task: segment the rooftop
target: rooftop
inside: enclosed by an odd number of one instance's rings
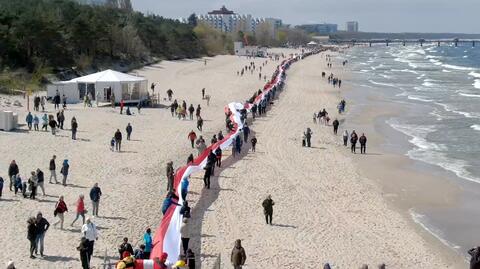
[[[223,6],[218,10],[214,10],[210,12],[208,12],[208,14],[217,15],[230,15],[234,14],[234,12],[229,10],[224,6]]]

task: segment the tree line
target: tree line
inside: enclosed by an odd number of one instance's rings
[[[70,0],[0,0],[0,67],[2,71],[23,68],[31,73],[43,68],[63,68],[94,69],[103,62],[137,62],[148,61],[153,58],[176,59],[198,57],[205,53],[204,47],[194,32],[191,25],[154,15],[146,15],[126,9],[113,8],[109,6],[98,6],[82,5]]]

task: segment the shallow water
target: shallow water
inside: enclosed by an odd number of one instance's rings
[[[445,46],[405,46],[375,46],[370,48],[353,48],[346,53],[345,58],[349,60],[348,68],[352,70],[351,82],[353,90],[364,92],[366,96],[380,96],[385,101],[395,103],[405,108],[403,114],[388,118],[382,123],[406,136],[411,148],[401,149],[401,153],[414,160],[428,164],[448,173],[464,192],[461,202],[453,208],[432,208],[412,209],[410,213],[414,220],[448,246],[463,254],[465,250],[480,242],[480,236],[471,236],[480,233],[480,228],[476,224],[480,222],[480,208],[471,205],[478,205],[480,201],[480,142],[480,48]],[[356,105],[371,105],[366,97],[356,101]],[[390,141],[385,144],[396,144]]]

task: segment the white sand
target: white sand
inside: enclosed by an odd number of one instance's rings
[[[268,115],[256,121],[252,128],[259,140],[256,154],[251,153],[236,162],[230,158],[224,161],[225,170],[212,180],[212,190],[203,192],[200,173],[191,180],[192,191],[187,199],[196,207],[192,211],[195,237],[191,239],[191,245],[202,263],[202,268],[211,268],[220,252],[224,269],[228,268],[230,251],[236,238],[242,239],[248,255],[246,268],[320,268],[320,263],[328,261],[337,268],[354,268],[364,263],[375,265],[383,261],[394,268],[445,268],[449,267],[398,213],[389,209],[379,189],[367,179],[360,176],[329,128],[314,126],[313,149],[300,148],[300,133],[308,126],[312,127],[312,112],[324,107],[332,113],[338,97],[335,92],[320,82],[319,74],[325,68],[320,56],[315,56],[295,64],[288,72],[287,88]],[[172,118],[168,109],[142,109],[142,115],[129,116],[121,115],[109,108],[95,108],[85,109],[80,105],[73,105],[66,112],[66,125],[69,129],[71,116],[75,116],[79,124],[78,142],[70,140],[70,131],[64,131],[54,138],[50,133],[34,132],[0,133],[0,161],[3,165],[1,175],[6,179],[8,165],[12,159],[16,159],[23,177],[38,166],[45,172],[47,197],[38,194],[39,202],[13,196],[5,186],[0,204],[1,220],[0,247],[3,251],[0,261],[14,260],[19,268],[79,268],[77,247],[80,236],[80,223],[68,227],[74,216],[75,202],[79,194],[87,195],[93,183],[98,182],[104,194],[100,206],[100,217],[93,220],[101,229],[100,239],[96,244],[93,265],[100,265],[106,250],[112,262],[118,256],[116,249],[125,235],[132,243],[138,244],[145,228],[150,227],[155,231],[161,218],[160,206],[166,190],[165,167],[167,161],[173,160],[175,168],[184,164],[189,153],[197,153],[189,147],[187,133],[196,126],[195,122]],[[166,62],[138,71],[152,82],[158,82],[157,90],[165,97],[165,91],[171,87],[174,91],[174,98],[202,105],[205,122],[203,135],[208,140],[220,130],[224,130],[223,106],[232,101],[244,101],[265,84],[258,79],[258,73],[237,77],[236,72],[251,60],[230,56],[219,56],[209,60],[206,67],[201,60]],[[64,195],[70,211],[66,216],[66,230],[62,231],[52,228],[47,232],[45,258],[34,260],[28,258],[28,241],[26,237],[26,219],[41,210],[52,224],[54,204],[59,195]],[[52,154],[58,155],[57,167],[65,157],[70,160],[69,183],[76,185],[65,187],[48,184],[48,164]],[[270,193],[275,201],[273,227],[265,225],[260,202]],[[114,153],[109,150],[108,142],[118,127],[124,134],[123,153]],[[132,141],[125,141],[125,127],[129,121],[133,126]],[[212,97],[209,108],[200,96],[203,86]],[[270,76],[276,65],[270,62],[263,72]],[[26,107],[20,109],[19,119],[24,122]],[[257,67],[264,60],[256,59]]]

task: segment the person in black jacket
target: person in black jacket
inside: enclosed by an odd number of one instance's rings
[[[339,122],[336,118],[332,123],[333,127],[333,131],[335,135],[337,135],[339,124]]]
[[[366,136],[362,133],[362,135],[359,139],[360,146],[361,152],[361,154],[365,154],[366,152],[366,146],[367,140]]]
[[[128,123],[126,128],[127,136],[127,140],[130,140],[131,134],[133,130],[133,129],[130,123]]]
[[[14,191],[13,190],[12,186],[13,187],[15,179],[17,175],[18,173],[19,175],[19,170],[18,165],[17,165],[15,160],[12,160],[9,166],[8,173],[10,181],[10,183],[9,187],[10,191]]]
[[[55,180],[55,183],[58,184],[56,172],[56,162],[55,164],[56,155],[53,155],[52,159],[51,159],[49,164],[50,176],[49,183],[52,183],[52,178],[56,179]]]
[[[134,253],[132,245],[128,242],[128,238],[124,236],[122,244],[120,245],[118,250],[120,255],[120,259],[124,258],[122,256],[125,251],[129,252],[132,256]]]
[[[85,237],[82,237],[79,245],[77,248],[77,249],[80,253],[80,258],[82,266],[82,269],[89,269],[89,265],[88,250],[89,250],[88,241]]]
[[[71,121],[71,125],[72,139],[75,140],[76,140],[76,132],[77,134],[78,125],[77,121],[75,117],[73,117]]]
[[[98,183],[95,183],[91,190],[89,195],[92,202],[92,215],[98,217],[98,212],[99,204],[102,193],[102,192],[99,186],[98,187]]]
[[[115,141],[115,146],[116,150],[120,152],[121,150],[122,133],[121,133],[118,128],[114,135]]]
[[[30,258],[34,259],[36,258],[33,254],[36,248],[36,228],[35,219],[34,217],[30,217],[27,221],[27,238],[30,242]]]
[[[207,164],[204,169],[205,170],[204,179],[203,177],[204,183],[204,187],[207,187],[205,188],[210,189],[210,178],[212,174],[212,169],[213,165],[208,163]]]
[[[473,248],[468,251],[468,254],[471,255],[470,264],[470,269],[480,269],[480,247],[475,247],[477,248]]]
[[[356,153],[356,144],[358,140],[358,137],[355,131],[356,130],[352,131],[350,138],[351,146],[351,151],[352,153]]]
[[[38,212],[36,220],[36,239],[35,241],[36,245],[35,254],[37,254],[37,251],[40,251],[40,254],[43,258],[44,254],[44,241],[45,235],[50,226],[49,222],[44,218],[41,212]]]

